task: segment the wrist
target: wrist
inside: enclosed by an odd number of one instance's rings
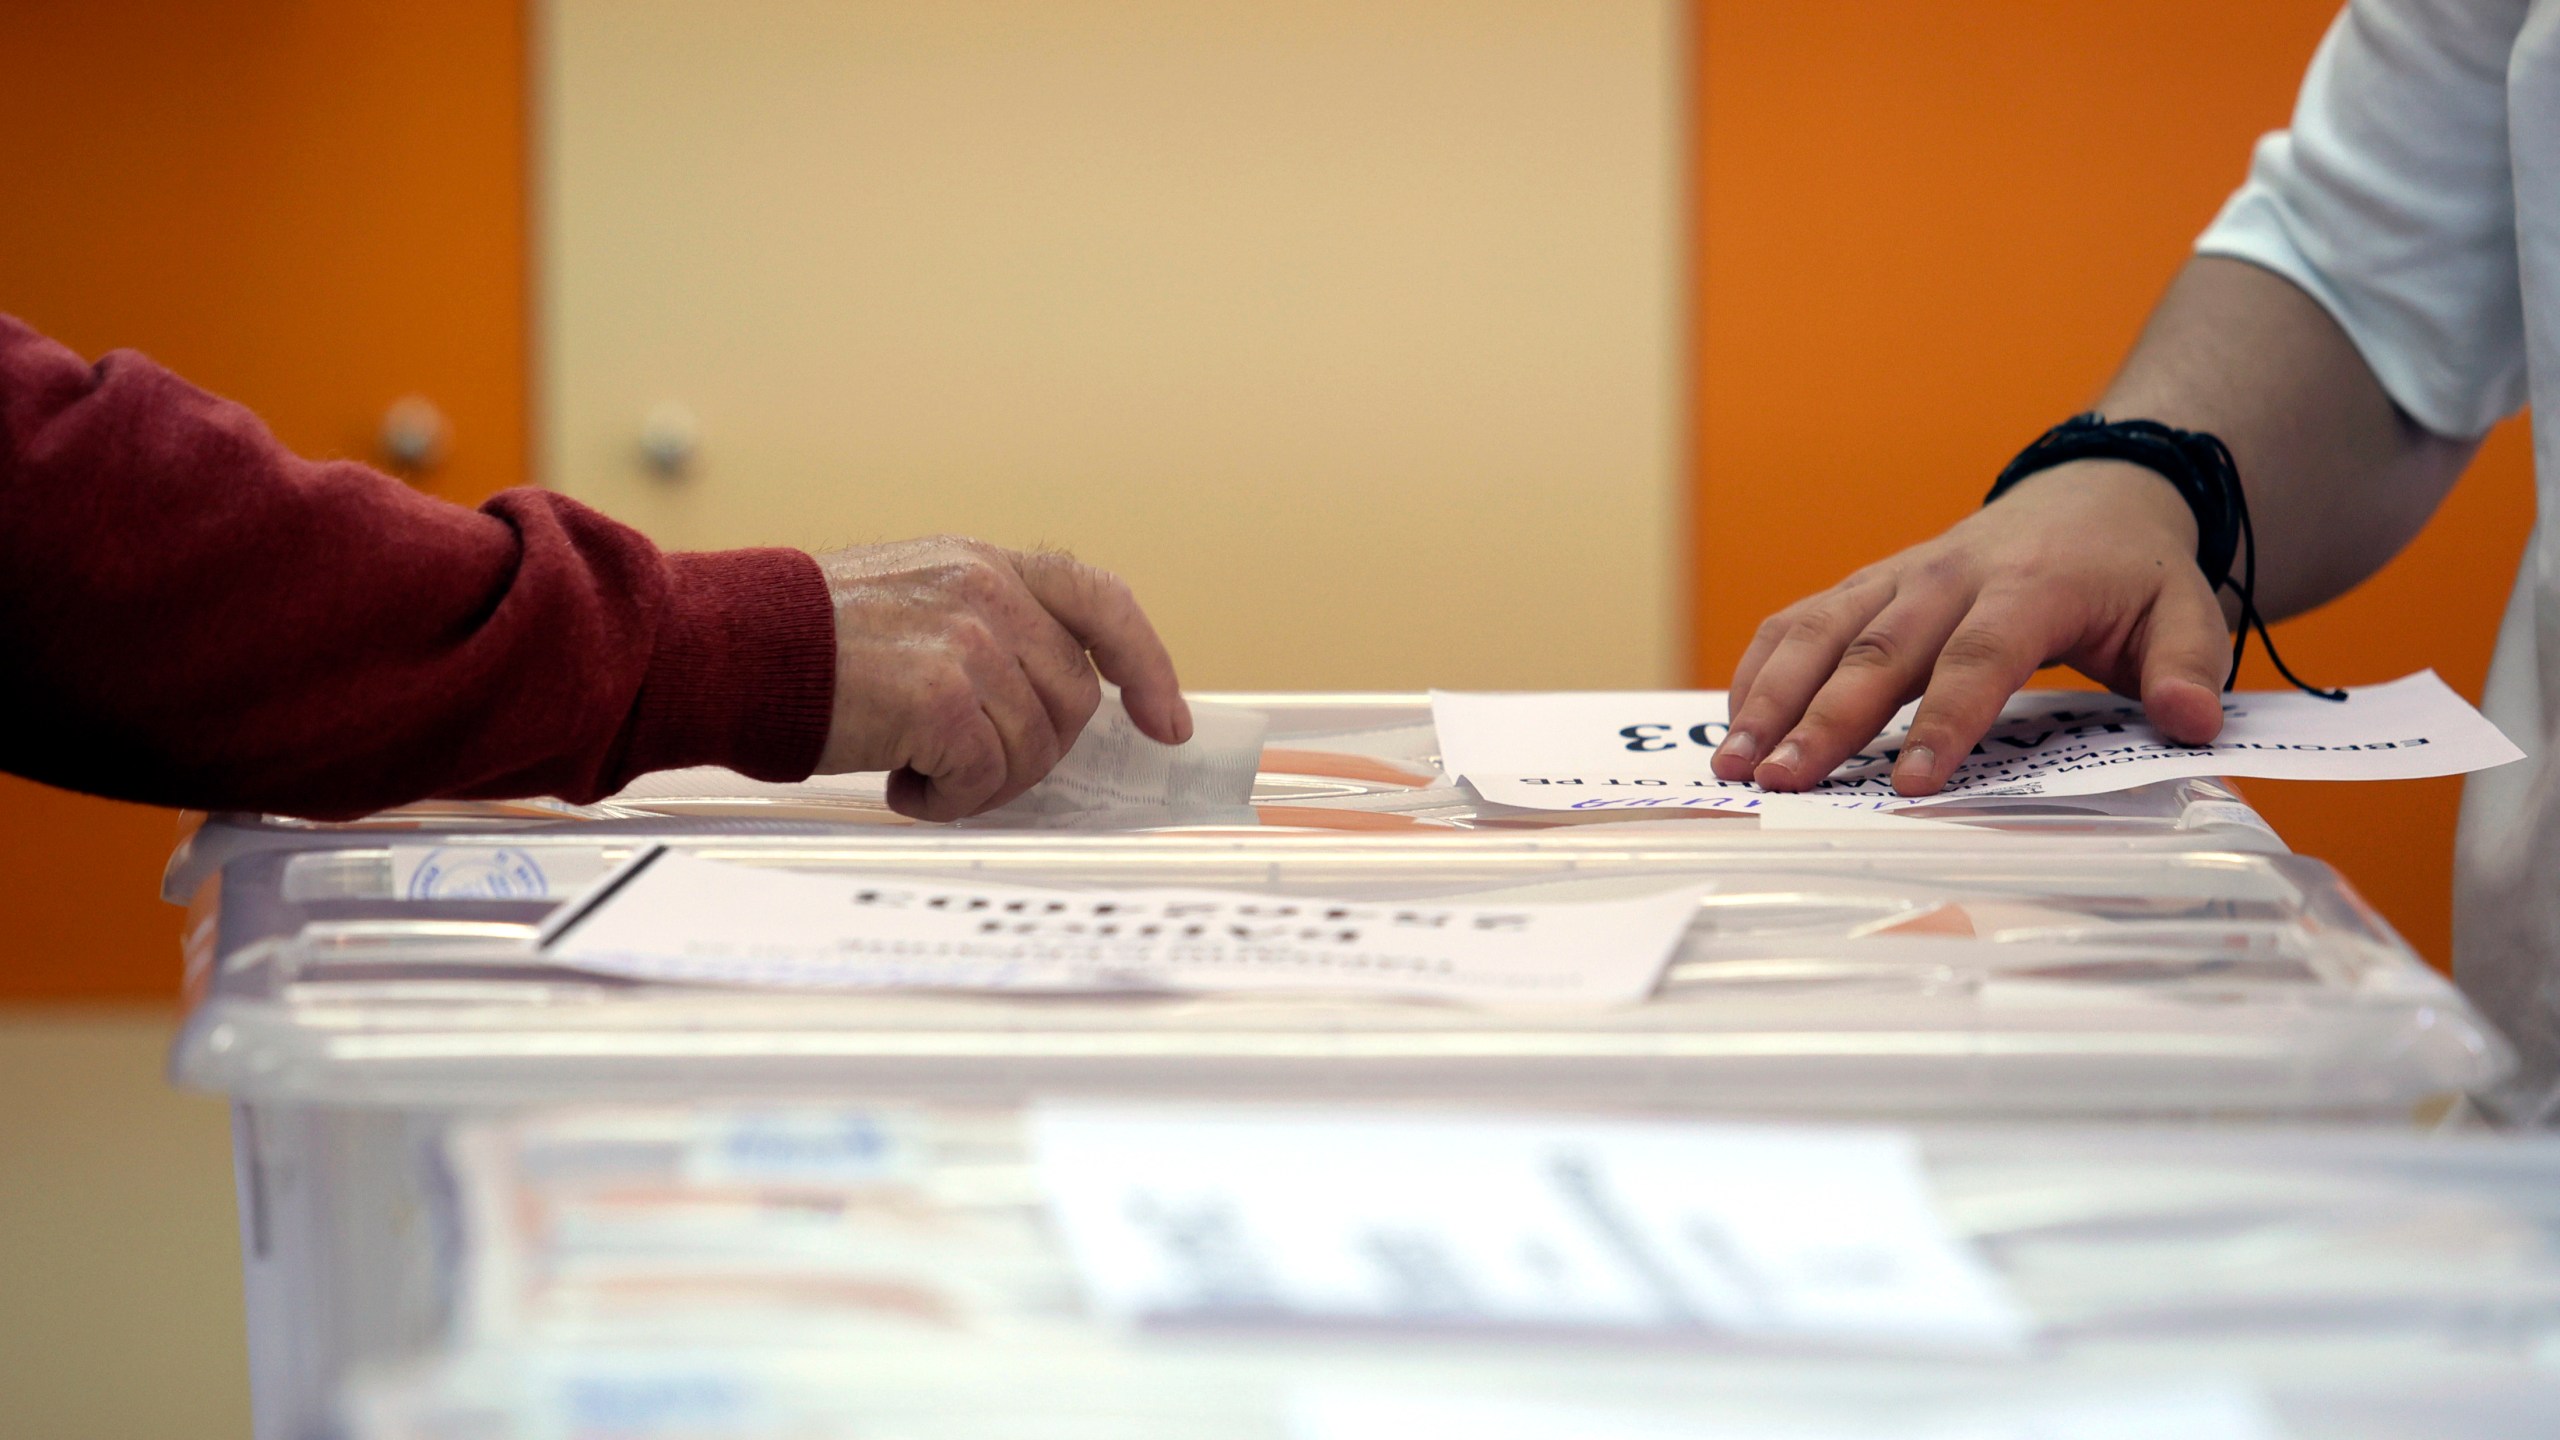
[[[2003,503],[2022,501],[2036,505],[2061,504],[2105,512],[2109,524],[2134,527],[2134,533],[2160,536],[2176,553],[2193,558],[2200,540],[2196,516],[2174,484],[2153,469],[2126,461],[2097,458],[2064,462],[2016,481]]]

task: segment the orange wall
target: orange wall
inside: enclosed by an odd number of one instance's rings
[[[2250,137],[2281,120],[2331,0],[2151,0],[2134,26],[2115,7],[1892,3],[1830,7],[1694,0],[1695,663],[1699,682],[1718,685],[1760,615],[1961,514],[2014,446],[2094,393],[2202,223],[2240,174]],[[467,500],[525,476],[525,37],[516,0],[302,4],[287,0],[22,7],[9,21],[10,84],[0,88],[0,305],[88,353],[132,344],[256,408],[306,452],[361,454],[385,402],[425,392],[453,417],[459,444],[436,489]],[[176,915],[148,900],[173,828],[168,813],[71,797],[0,777],[0,997],[172,994]],[[2369,681],[2430,663],[2475,696],[2531,501],[2520,426],[2498,437],[2427,537],[2360,594],[2283,629],[2286,650],[2311,675]],[[2251,792],[2302,849],[2334,858],[2426,950],[2444,954],[2453,783],[2347,789],[2260,783]]]
[[[1691,37],[1698,129],[1692,160],[1696,681],[1721,686],[1756,623],[1769,612],[1945,525],[1978,503],[1989,478],[2022,443],[2094,397],[2201,228],[2244,172],[2250,140],[2286,119],[2295,87],[2337,0],[2149,0],[2134,13],[2118,5],[1886,3],[1826,6],[1695,0]],[[2425,538],[2355,595],[2277,631],[2286,658],[2305,676],[2352,685],[2432,666],[2476,700],[2531,509],[2529,452],[2519,422],[2494,438]],[[2248,792],[2298,849],[2332,860],[2423,950],[2441,963],[2448,951],[2450,854],[2458,781],[2347,787],[2255,781]],[[2243,685],[2280,684],[2262,658],[2251,659]]]
[[[198,383],[247,403],[305,453],[366,456],[383,407],[404,393],[426,394],[451,418],[456,445],[433,489],[466,500],[523,481],[526,462],[526,39],[518,0],[331,0],[100,0],[100,4],[13,6],[0,47],[10,78],[0,89],[0,307],[86,353],[140,348]],[[171,997],[176,993],[178,912],[154,901],[158,872],[175,835],[172,813],[73,796],[0,778],[0,998]]]

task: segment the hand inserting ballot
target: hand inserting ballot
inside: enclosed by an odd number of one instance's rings
[[[899,813],[934,822],[957,819],[1007,803],[1044,777],[1073,744],[1102,698],[1096,672],[1119,685],[1132,719],[1148,737],[1172,745],[1189,740],[1193,724],[1168,652],[1123,581],[1056,552],[1018,552],[964,538],[935,537],[819,554],[835,611],[837,663],[834,714],[818,772],[891,771],[888,801]]]

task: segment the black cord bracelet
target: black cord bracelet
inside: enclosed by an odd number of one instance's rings
[[[2195,561],[2216,594],[2227,585],[2240,599],[2240,616],[2225,690],[2233,689],[2248,636],[2254,627],[2269,658],[2284,679],[2305,692],[2328,700],[2344,701],[2346,691],[2316,688],[2299,678],[2282,662],[2254,599],[2256,565],[2253,529],[2236,465],[2225,443],[2210,433],[2181,430],[2150,420],[2108,421],[2099,413],[2088,411],[2048,430],[2005,467],[1984,499],[1987,506],[2024,479],[2058,465],[2082,459],[2117,459],[2153,470],[2174,486],[2197,520],[2199,535]],[[2237,579],[2232,574],[2235,558],[2246,567]]]

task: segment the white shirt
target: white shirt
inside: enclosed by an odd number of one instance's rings
[[[2497,643],[2483,708],[2529,755],[2528,761],[2472,777],[2456,846],[2455,966],[2458,982],[2523,1053],[2521,1074],[2491,1103],[2513,1119],[2560,1124],[2560,764],[2560,531],[2560,185],[2560,0],[2353,0],[2325,38],[2306,79],[2290,129],[2260,141],[2249,178],[2198,243],[2199,252],[2246,259],[2289,278],[2319,300],[2348,333],[2391,398],[2417,422],[2447,437],[2474,438],[2529,401],[2550,422],[2536,425],[2537,519]]]

